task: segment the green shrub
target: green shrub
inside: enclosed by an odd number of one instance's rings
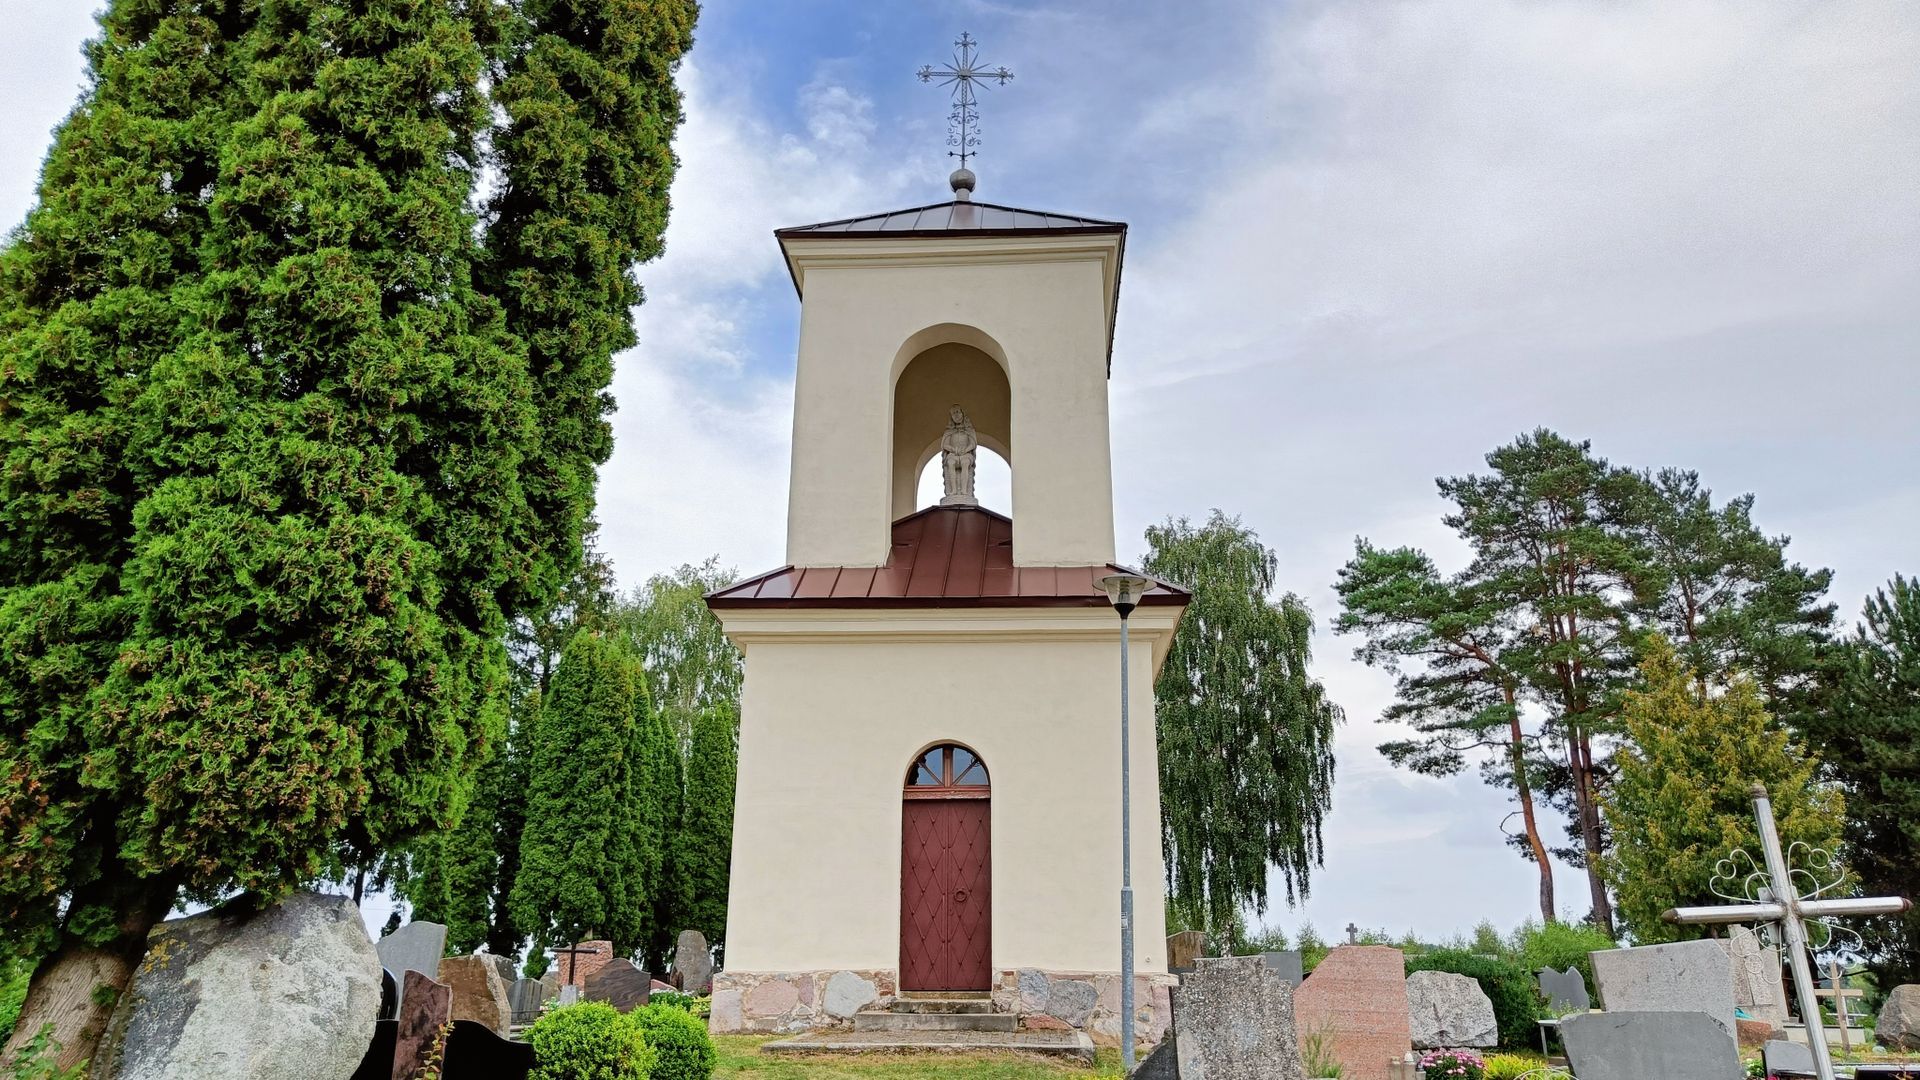
[[[1475,978],[1492,1003],[1499,1032],[1499,1045],[1504,1048],[1525,1048],[1531,1045],[1535,1035],[1540,1006],[1534,976],[1514,961],[1487,957],[1457,949],[1439,949],[1406,958],[1408,973],[1423,970],[1450,972]]]
[[[1533,974],[1547,967],[1563,971],[1569,967],[1575,967],[1583,974],[1591,995],[1594,984],[1590,952],[1615,948],[1617,944],[1592,925],[1558,922],[1542,925],[1529,922],[1516,931],[1516,950],[1519,963]]]
[[[653,1080],[709,1080],[716,1065],[716,1052],[705,1025],[685,1009],[671,1004],[648,1004],[629,1014],[629,1019],[638,1026],[656,1056],[651,1076]]]
[[[11,1036],[28,991],[31,975],[31,967],[23,964],[8,964],[0,961],[0,1045],[4,1045]]]
[[[1516,1080],[1523,1075],[1541,1069],[1548,1064],[1545,1058],[1531,1054],[1500,1053],[1487,1056],[1485,1060],[1485,1080]]]
[[[651,1080],[656,1057],[638,1025],[609,1005],[595,1002],[570,1005],[546,1012],[528,1029],[526,1037],[535,1052],[535,1067],[528,1080]]]
[[[678,1008],[694,1014],[696,1004],[699,999],[694,996],[676,991],[656,990],[650,994],[649,1003],[653,1005],[664,1005]]]

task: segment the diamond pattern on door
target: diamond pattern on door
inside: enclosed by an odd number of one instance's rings
[[[906,800],[903,804],[901,943],[901,987],[905,990],[987,990],[991,986],[990,802],[985,799]]]

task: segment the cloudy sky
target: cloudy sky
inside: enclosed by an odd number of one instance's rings
[[[1132,225],[1111,382],[1120,552],[1133,558],[1150,521],[1220,508],[1241,515],[1279,553],[1283,583],[1330,617],[1334,574],[1356,538],[1424,545],[1457,564],[1432,480],[1478,468],[1487,449],[1545,424],[1624,464],[1692,466],[1721,495],[1756,492],[1761,525],[1792,537],[1795,558],[1836,570],[1833,598],[1850,617],[1867,590],[1920,566],[1920,7],[1897,2],[1346,3],[922,0],[707,1],[692,58],[682,72],[688,109],[666,257],[641,271],[650,299],[637,315],[641,346],[618,360],[618,450],[601,477],[603,538],[625,582],[713,554],[749,573],[781,563],[797,303],[770,235],[775,228],[944,198],[946,96],[911,77],[965,29],[1018,78],[986,99],[980,199],[1126,220]],[[1469,777],[1447,783],[1396,773],[1375,752],[1391,682],[1348,658],[1353,643],[1321,632],[1316,666],[1347,711],[1325,865],[1304,908],[1270,911],[1269,922],[1449,934],[1486,917],[1507,928],[1534,910],[1534,872],[1502,846],[1503,800]],[[23,216],[49,133],[78,91],[89,4],[0,0],[0,225]],[[1578,914],[1579,876],[1561,867],[1560,896]]]

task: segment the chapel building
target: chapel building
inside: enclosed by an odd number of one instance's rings
[[[847,1025],[850,1012],[914,993],[989,994],[1000,1010],[1031,1009],[1050,981],[1092,1005],[1066,1022],[1106,1035],[1117,1033],[1121,864],[1119,618],[1095,581],[1116,571],[1108,384],[1126,225],[973,201],[973,174],[959,170],[950,202],[776,231],[801,304],[785,566],[710,595],[708,603],[746,659],[725,967],[715,980],[714,1031],[790,1031]],[[1131,850],[1139,1024],[1150,1039],[1166,1025],[1164,894],[1153,687],[1188,594],[1155,581],[1131,617]],[[995,451],[1011,468],[1011,518],[977,506],[971,492],[972,443]],[[933,506],[916,506],[918,479],[941,456],[947,495]]]

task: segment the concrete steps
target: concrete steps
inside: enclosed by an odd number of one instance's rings
[[[779,1054],[944,1053],[953,1054],[1012,1053],[1076,1059],[1090,1064],[1095,1060],[1092,1040],[1080,1031],[907,1031],[813,1032],[762,1045],[762,1052]]]
[[[853,1016],[853,1031],[858,1032],[898,1032],[915,1031],[948,1032],[968,1031],[1015,1032],[1018,1017],[1010,1013],[995,1013],[987,1010],[951,1011],[879,1011],[860,1011]]]

